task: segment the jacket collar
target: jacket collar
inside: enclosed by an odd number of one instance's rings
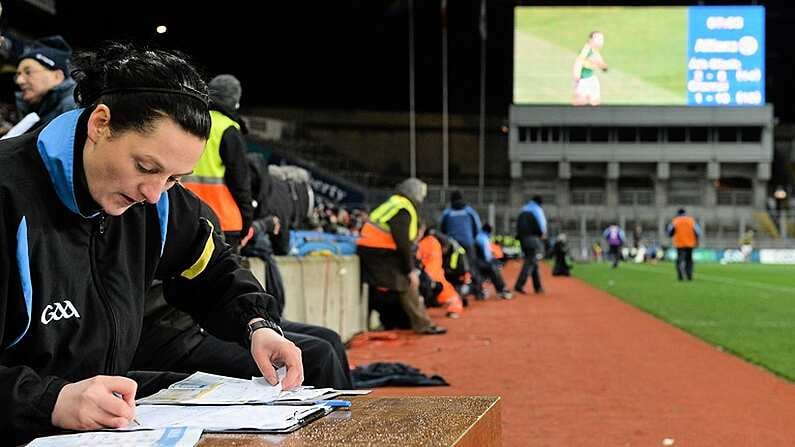
[[[56,109],[65,96],[72,95],[76,82],[71,78],[67,78],[60,84],[47,91],[39,103],[31,105],[22,99],[22,92],[16,92],[15,95],[17,110],[20,116],[24,116],[32,112],[36,112],[43,119],[50,112]]]
[[[93,211],[85,214],[79,208],[76,196],[75,161],[75,150],[82,150],[82,148],[75,148],[75,143],[78,122],[84,109],[80,108],[67,112],[55,118],[40,132],[37,141],[37,148],[50,177],[51,181],[60,200],[71,211],[85,218],[92,218],[98,216],[101,211]],[[83,170],[78,170],[80,176]],[[77,181],[78,185],[84,183]]]

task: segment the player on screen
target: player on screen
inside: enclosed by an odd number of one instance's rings
[[[601,104],[601,92],[599,80],[594,71],[599,69],[606,72],[608,67],[601,55],[600,51],[604,45],[604,34],[599,31],[594,31],[589,34],[589,38],[580,52],[575,61],[573,66],[574,90],[573,105],[588,105],[595,106]]]

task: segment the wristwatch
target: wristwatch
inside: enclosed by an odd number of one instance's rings
[[[251,339],[253,332],[259,329],[263,328],[267,328],[272,330],[278,333],[279,335],[284,336],[282,329],[275,323],[271,321],[263,319],[248,324],[249,339]]]

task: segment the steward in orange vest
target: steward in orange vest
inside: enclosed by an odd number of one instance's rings
[[[680,281],[685,280],[692,281],[693,273],[693,262],[692,253],[694,248],[698,246],[701,233],[701,228],[692,216],[687,215],[685,209],[679,209],[676,216],[668,226],[668,233],[672,238],[672,243],[677,250],[677,257],[676,266],[677,276]]]
[[[192,175],[184,177],[182,183],[209,205],[219,219],[227,242],[234,247],[239,246],[241,239],[246,237],[253,218],[253,212],[250,180],[246,155],[246,144],[241,131],[241,121],[235,111],[239,105],[241,91],[239,82],[233,75],[218,75],[208,84],[211,100],[211,131],[201,158],[194,168]]]
[[[414,245],[419,235],[419,221],[417,208],[422,202],[427,192],[427,185],[416,178],[409,178],[397,186],[397,193],[370,213],[368,221],[362,228],[357,244],[357,253],[360,259],[362,281],[369,284],[373,306],[380,313],[382,324],[388,329],[397,321],[402,321],[400,315],[392,315],[391,309],[376,307],[385,303],[389,294],[397,293],[400,305],[413,331],[423,334],[437,334],[447,332],[444,328],[435,326],[429,318],[418,294],[419,270],[415,268]]]

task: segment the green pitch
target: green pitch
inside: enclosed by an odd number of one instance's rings
[[[570,104],[572,97],[572,66],[577,55],[585,43],[590,32],[596,29],[605,33],[605,45],[602,54],[610,68],[608,72],[598,74],[602,88],[603,104],[686,104],[687,9],[682,7],[528,7],[516,8],[514,54],[514,103]]]
[[[572,273],[589,283],[696,336],[791,380],[795,380],[795,266],[787,266],[752,264],[696,264],[693,282],[677,282],[673,263],[650,265],[623,264],[613,271],[607,263],[577,264]]]

